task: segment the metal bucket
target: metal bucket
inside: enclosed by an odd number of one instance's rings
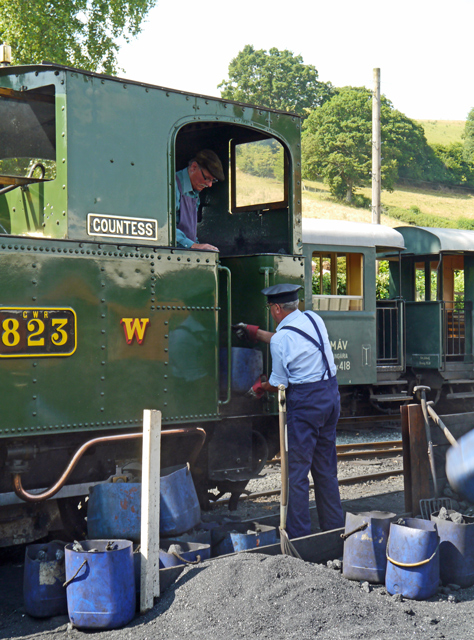
[[[410,518],[405,520],[406,526],[393,523],[390,526],[390,532],[387,550],[386,589],[390,595],[398,593],[408,598],[421,600],[429,598],[437,593],[439,582],[439,540],[435,522]]]
[[[453,490],[466,498],[469,502],[474,502],[474,429],[458,439],[458,446],[452,446],[447,450],[446,457],[446,476]]]
[[[263,355],[261,351],[257,349],[234,347],[231,350],[231,388],[234,393],[245,394],[252,386],[263,372]],[[220,360],[220,370],[221,374],[220,383],[222,391],[227,385],[227,349],[221,349],[219,354]]]
[[[212,553],[213,557],[219,556],[273,544],[277,543],[277,535],[276,528],[253,522],[254,523],[232,523],[224,525],[211,530],[212,548]]]
[[[65,555],[68,612],[72,625],[82,629],[112,629],[122,627],[132,620],[135,613],[136,599],[132,542],[127,540],[116,540],[112,542],[105,540],[89,540],[81,543],[83,551],[73,551],[73,544],[66,545]],[[108,545],[112,546],[112,550],[105,550]]]
[[[451,521],[439,518],[439,512],[431,514],[431,520],[436,524],[440,540],[440,575],[441,579],[444,584],[456,584],[464,588],[466,588],[474,584],[474,517],[463,516],[465,523],[458,524]],[[451,509],[448,513],[455,513]]]
[[[25,561],[23,585],[23,592],[25,608],[29,615],[41,618],[67,614],[67,601],[66,590],[63,585],[65,581],[65,571],[64,548],[66,543],[57,541],[46,544],[34,544],[27,547],[25,553]]]
[[[367,581],[371,583],[384,583],[386,567],[386,550],[391,520],[397,516],[393,513],[389,512],[371,511],[373,512],[362,512],[358,514],[346,513],[344,550],[343,555],[343,574],[347,579]]]
[[[161,470],[160,491],[160,534],[167,537],[180,535],[193,528],[200,522],[201,512],[198,498],[190,470],[188,465],[165,468]]]
[[[140,542],[141,488],[141,483],[112,483],[108,482],[89,487],[89,497],[87,519],[88,538],[93,539],[113,539],[118,538],[131,540],[135,542]]]

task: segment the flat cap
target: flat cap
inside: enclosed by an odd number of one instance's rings
[[[220,181],[224,181],[224,174],[222,164],[219,158],[215,152],[209,149],[205,149],[197,152],[195,159],[197,163],[205,169],[216,179]]]
[[[268,302],[280,304],[281,303],[290,302],[298,300],[298,291],[303,287],[300,285],[286,283],[284,284],[279,284],[268,287],[262,290],[262,293],[267,296]]]

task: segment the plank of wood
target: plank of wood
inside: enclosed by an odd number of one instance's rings
[[[159,561],[160,487],[161,418],[161,412],[154,410],[145,410],[143,414],[143,439],[142,472],[141,517],[141,573],[140,612],[144,613],[154,607],[154,598],[160,596]]]

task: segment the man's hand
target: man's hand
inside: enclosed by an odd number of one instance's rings
[[[247,338],[253,342],[257,342],[257,332],[259,329],[259,327],[255,325],[251,325],[243,323],[239,323],[231,326],[233,330],[239,339]]]
[[[251,397],[257,399],[261,399],[265,393],[265,390],[262,385],[262,382],[266,382],[266,376],[261,376],[249,390],[246,394],[246,396]]]
[[[190,248],[194,250],[202,250],[218,252],[219,250],[218,248],[212,245],[208,244],[204,244],[194,243]]]

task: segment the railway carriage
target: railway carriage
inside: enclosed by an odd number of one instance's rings
[[[105,442],[88,450],[58,494],[42,502],[12,492],[12,477],[19,478],[28,491],[48,487],[57,480],[76,449],[88,439],[141,430],[143,409],[161,409],[164,429],[177,432],[163,439],[163,466],[186,460],[195,449],[196,437],[182,438],[187,427],[202,427],[207,439],[192,471],[204,504],[209,489],[231,490],[235,500],[250,477],[256,474],[277,436],[276,398],[256,402],[233,388],[233,368],[240,346],[232,335],[230,325],[251,316],[262,328],[273,329],[259,290],[280,282],[303,283],[300,171],[300,119],[296,115],[48,64],[0,68],[0,391],[2,406],[0,425],[0,546],[42,538],[61,518],[75,526],[83,496],[92,482],[104,481],[141,452],[139,442]],[[227,178],[201,194],[198,239],[219,247],[219,253],[176,248],[175,175],[202,148],[212,148],[220,157]],[[262,149],[276,157],[275,178],[269,191],[257,188],[239,163]],[[268,348],[260,348],[260,369],[268,374],[270,367]]]
[[[408,376],[418,384],[423,384],[432,388],[432,401],[439,402],[444,411],[470,410],[474,396],[473,319],[474,283],[474,232],[454,229],[414,227],[405,226],[397,229],[404,239],[406,250],[401,257],[402,277],[400,281],[394,280],[393,285],[397,294],[401,294],[405,300],[407,332],[406,341],[406,363]]]
[[[400,278],[400,257],[405,247],[403,236],[397,231],[385,226],[344,221],[303,219],[304,254],[306,258],[305,273],[305,306],[319,313],[326,323],[334,354],[341,397],[342,415],[358,415],[373,408],[388,413],[397,411],[400,405],[407,401],[407,380],[405,376],[405,336],[404,303],[393,284]],[[392,277],[388,299],[378,300],[376,294],[376,271],[378,263],[382,258],[388,261]]]

